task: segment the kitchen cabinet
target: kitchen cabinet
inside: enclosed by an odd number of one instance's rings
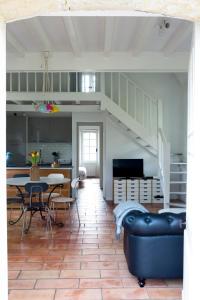
[[[60,143],[64,142],[71,143],[72,139],[72,119],[68,117],[62,118],[64,117],[30,117],[28,123],[28,141],[31,142],[38,142],[51,143],[60,142]]]
[[[6,142],[6,146],[7,152],[9,152],[13,153],[13,161],[12,161],[15,165],[19,165],[25,161],[26,151],[26,117],[21,116],[17,116],[19,115],[15,113],[12,115],[7,115],[7,119],[6,138],[7,136]]]

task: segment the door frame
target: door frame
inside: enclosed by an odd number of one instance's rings
[[[103,122],[77,122],[76,136],[77,142],[77,153],[76,151],[77,161],[76,174],[79,174],[78,170],[80,161],[79,156],[80,142],[79,135],[80,127],[83,126],[94,126],[99,127],[99,172],[100,184],[100,188],[103,189],[103,145]]]

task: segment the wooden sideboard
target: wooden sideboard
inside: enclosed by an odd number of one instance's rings
[[[72,168],[40,168],[40,176],[47,176],[50,174],[55,173],[59,173],[65,175],[63,176],[71,179],[72,174],[71,169]],[[12,177],[16,174],[30,174],[30,168],[7,168],[7,178],[11,178]],[[70,183],[66,183],[62,189],[62,195],[68,197],[70,197],[71,193],[71,185]],[[12,197],[16,195],[17,191],[16,187],[7,186],[7,197]],[[59,188],[54,191],[56,192],[60,192],[60,190]],[[49,191],[51,190],[50,188]]]

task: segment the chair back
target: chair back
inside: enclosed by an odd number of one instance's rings
[[[71,182],[71,186],[73,193],[74,198],[76,199],[77,197],[77,193],[79,182],[79,178],[77,177],[78,178],[74,178]]]
[[[39,201],[39,202],[43,202],[42,199],[42,193],[48,190],[48,186],[49,187],[47,183],[43,182],[30,182],[25,185],[25,191],[29,193],[30,197],[30,206],[32,203],[32,196],[36,197],[35,196],[37,193]]]
[[[61,173],[51,173],[46,177],[54,179],[62,179],[60,180],[64,179],[64,175]],[[59,193],[61,196],[63,185],[63,184],[61,184],[57,187],[59,187]]]
[[[64,175],[61,173],[52,173],[48,175],[48,178],[55,178],[60,179],[64,179]]]

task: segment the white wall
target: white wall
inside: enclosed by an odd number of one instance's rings
[[[164,127],[165,133],[171,145],[171,153],[186,153],[187,127],[187,77],[186,73],[181,74],[167,73],[125,73],[149,94],[159,97],[163,103],[163,115]],[[186,78],[186,80],[183,79]]]
[[[105,166],[106,164],[105,181],[106,181],[105,190],[106,200],[112,200],[113,187],[112,184],[112,159],[116,158],[120,159],[127,158],[144,158],[144,176],[153,176],[157,175],[157,159],[147,151],[140,146],[136,143],[127,135],[126,131],[113,121],[107,116],[105,119],[106,132],[105,133],[106,155],[105,159],[106,161]]]
[[[112,181],[112,159],[117,158],[144,158],[144,175],[149,176],[157,175],[157,160],[152,155],[137,144],[127,135],[126,131],[121,128],[117,123],[113,122],[105,112],[100,112],[98,113],[72,113],[72,163],[74,167],[73,172],[74,172],[73,176],[76,176],[77,160],[77,122],[103,122],[103,143],[104,147],[103,152],[103,194],[106,200],[113,200],[112,192],[113,188]]]

